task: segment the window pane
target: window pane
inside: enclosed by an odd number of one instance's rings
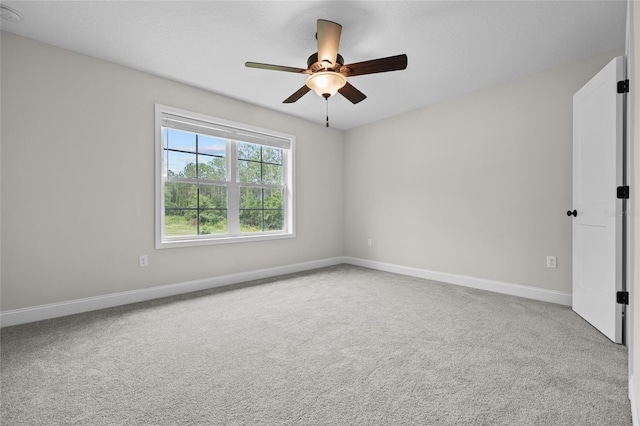
[[[185,151],[195,153],[196,151],[196,135],[193,133],[186,132],[179,130],[169,128],[165,135],[166,136],[165,143],[165,148],[174,150]]]
[[[240,194],[241,198],[240,203],[240,232],[262,232],[262,210],[263,206],[262,201],[262,188],[252,188],[240,187]]]
[[[267,231],[282,230],[284,227],[283,191],[284,190],[276,189],[263,189],[264,199],[264,230]]]
[[[244,142],[238,142],[237,145],[238,159],[244,160],[248,160],[261,161],[261,145],[252,144]]]
[[[262,210],[240,210],[240,232],[262,232]]]
[[[200,184],[200,200],[199,207],[202,209],[227,209],[227,190],[226,186],[220,185],[210,185]]]
[[[165,208],[197,208],[197,185],[189,183],[165,182],[164,198],[165,200]]]
[[[221,234],[227,232],[227,190],[226,186],[220,185],[208,185],[200,184],[200,234]]]
[[[197,214],[195,209],[181,209],[165,208],[165,235],[170,236],[178,236],[197,235],[197,221],[196,216]]]
[[[262,209],[262,188],[252,188],[240,187],[240,209]]]
[[[283,190],[279,189],[263,189],[264,197],[264,209],[283,209]]]
[[[283,230],[284,215],[282,210],[264,210],[264,230],[267,231]]]
[[[217,210],[211,209],[202,210],[199,217],[200,221],[200,235],[219,234],[223,234],[227,233],[227,209],[221,209]]]
[[[198,152],[200,153],[207,154],[224,157],[226,154],[226,141],[222,139],[214,138],[209,136],[203,135],[198,135]]]
[[[204,155],[199,155],[198,172],[200,180],[201,179],[222,181],[226,180],[226,162],[225,158],[208,156]]]
[[[263,156],[262,161],[266,163],[278,164],[282,164],[282,149],[278,148],[267,147],[263,147]]]
[[[165,160],[165,175],[171,177],[187,177],[191,178],[196,177],[195,170],[196,155],[194,154],[184,153],[164,150]]]
[[[262,183],[271,184],[282,184],[282,165],[264,164],[262,166]]]
[[[238,176],[239,182],[244,183],[261,183],[261,163],[257,162],[240,160],[238,162]]]

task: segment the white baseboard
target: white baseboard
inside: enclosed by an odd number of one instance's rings
[[[468,287],[527,298],[537,300],[570,306],[572,303],[572,295],[568,293],[509,283],[467,276],[433,271],[397,265],[362,259],[350,257],[345,257],[344,262],[350,264],[388,272],[396,273],[421,278]]]
[[[345,263],[368,268],[474,288],[571,306],[571,295],[567,293],[461,275],[438,272],[350,257],[335,257],[330,258],[210,278],[92,297],[0,312],[0,327],[10,326],[85,312],[128,304],[234,284]]]
[[[343,257],[331,258],[276,267],[210,278],[148,288],[117,293],[31,307],[0,312],[0,327],[4,327],[80,313],[139,302],[223,286],[298,272],[345,263]]]
[[[638,417],[638,406],[635,389],[635,384],[634,377],[632,374],[629,378],[629,397],[631,406],[632,422],[633,426],[640,426],[640,423]]]

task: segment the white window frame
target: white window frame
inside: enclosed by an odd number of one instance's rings
[[[294,186],[295,166],[295,135],[288,134],[222,119],[161,104],[155,104],[155,245],[157,249],[231,243],[260,241],[295,237],[295,190]],[[227,167],[227,234],[215,234],[191,236],[168,237],[164,235],[165,216],[163,163],[164,159],[164,142],[162,136],[163,117],[167,114],[217,127],[230,128],[236,137],[225,138],[227,142],[227,153],[226,157]],[[249,184],[237,182],[237,150],[230,148],[236,143],[232,141],[254,143],[269,146],[271,140],[282,145],[283,151],[284,215],[283,230],[262,232],[242,233],[239,228],[239,186],[255,186],[269,188],[268,184]]]

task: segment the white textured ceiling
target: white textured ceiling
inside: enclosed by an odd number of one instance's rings
[[[18,24],[2,20],[1,29],[43,42],[161,76],[322,124],[325,118],[325,101],[311,91],[295,104],[282,104],[283,100],[304,85],[306,75],[245,68],[244,62],[251,61],[306,68],[306,59],[318,49],[315,38],[316,20],[320,18],[335,21],[343,25],[340,52],[346,64],[404,53],[408,54],[408,68],[403,71],[352,77],[348,81],[369,97],[355,106],[338,94],[329,100],[331,126],[342,129],[349,129],[490,86],[625,46],[626,1],[236,1],[1,1],[21,13],[22,19]]]

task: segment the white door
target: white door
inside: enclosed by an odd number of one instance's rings
[[[624,79],[623,57],[616,57],[573,96],[573,209],[571,217],[573,221],[573,310],[613,341],[622,344],[623,306],[616,301],[616,292],[622,290],[622,204],[616,194],[617,187],[622,185],[623,137],[623,96],[617,93],[617,82]]]

